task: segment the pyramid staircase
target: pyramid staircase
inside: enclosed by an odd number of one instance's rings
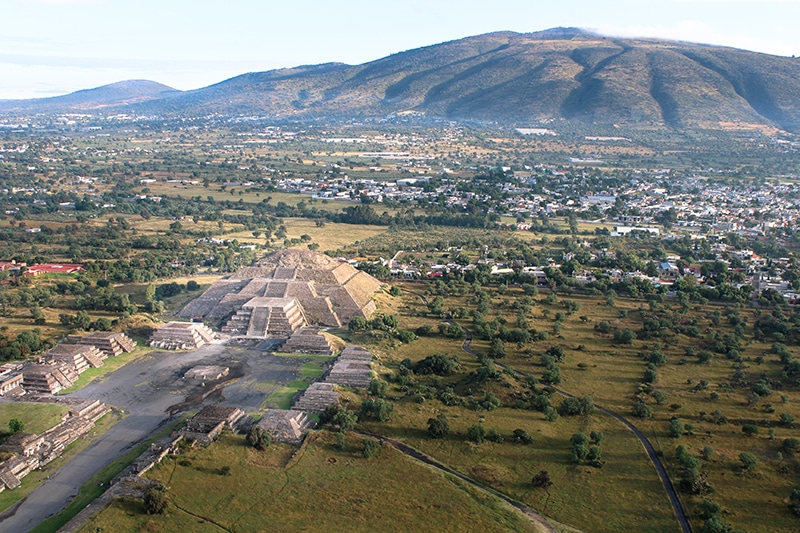
[[[222,329],[224,333],[235,335],[245,335],[249,337],[263,337],[268,336],[289,337],[293,332],[307,323],[304,312],[298,301],[293,298],[256,297],[247,302],[244,306],[231,317]]]

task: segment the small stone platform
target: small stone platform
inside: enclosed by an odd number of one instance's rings
[[[202,365],[198,366],[195,366],[184,374],[184,379],[198,380],[203,381],[212,381],[220,379],[228,375],[230,370],[228,367],[212,365]]]
[[[317,382],[310,385],[295,401],[293,405],[293,410],[319,413],[323,411],[330,405],[338,404],[339,400],[339,393],[335,391],[333,383],[321,383]]]
[[[360,346],[354,345],[349,345],[342,351],[325,379],[326,382],[353,388],[367,388],[372,378],[371,363],[372,358],[369,351]]]
[[[297,410],[286,410],[270,409],[256,425],[270,434],[274,441],[296,444],[300,443],[309,430],[315,426],[315,422],[305,412]]]
[[[294,332],[278,351],[282,353],[304,353],[320,355],[332,356],[335,350],[326,336],[321,333],[319,329],[314,328],[304,327]]]
[[[208,327],[201,323],[181,322],[169,322],[154,332],[149,342],[150,346],[163,349],[172,350],[190,350],[198,348],[212,342],[214,334]]]

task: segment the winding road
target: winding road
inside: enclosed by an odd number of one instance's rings
[[[621,415],[609,409],[595,405],[597,410],[612,417],[627,427],[638,439],[644,448],[651,462],[654,466],[666,491],[675,514],[683,533],[691,533],[692,529],[688,518],[674,486],[649,439],[633,424]],[[465,339],[462,344],[462,350],[466,353],[475,357],[479,356],[470,348],[473,337],[471,331],[455,322],[451,317],[447,316],[446,321],[453,325],[458,325],[465,332]],[[526,374],[496,361],[495,365],[522,378],[528,377]],[[424,304],[428,304],[427,298],[422,294],[409,290],[405,291],[421,299]],[[559,394],[566,397],[575,397],[574,395],[556,387],[550,387]],[[513,501],[505,500],[514,505]],[[463,479],[465,477],[458,475]]]

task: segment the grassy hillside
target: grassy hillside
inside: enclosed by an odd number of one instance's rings
[[[269,523],[269,530],[284,531],[319,530],[341,531],[345,525],[348,531],[377,531],[392,523],[407,531],[538,531],[535,525],[505,503],[442,475],[386,446],[369,460],[361,455],[361,437],[351,436],[347,441],[347,448],[342,451],[335,449],[331,433],[312,434],[300,451],[285,445],[274,445],[264,453],[247,447],[242,436],[227,435],[207,449],[187,449],[181,457],[163,462],[150,476],[169,486],[170,510],[166,516],[145,516],[140,501],[128,500],[117,501],[83,527],[80,531],[220,531],[260,531]],[[220,475],[223,466],[229,467],[230,476]]]

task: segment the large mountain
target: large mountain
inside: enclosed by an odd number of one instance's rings
[[[170,93],[125,107],[142,113],[170,115],[244,114],[281,118],[333,118],[379,116],[406,111],[447,118],[522,123],[562,120],[608,125],[617,124],[646,127],[693,128],[724,128],[744,125],[773,127],[800,132],[800,59],[780,57],[724,47],[651,39],[628,39],[604,37],[569,27],[528,34],[505,32],[482,35],[407,51],[358,66],[335,63],[245,74],[202,89]]]

